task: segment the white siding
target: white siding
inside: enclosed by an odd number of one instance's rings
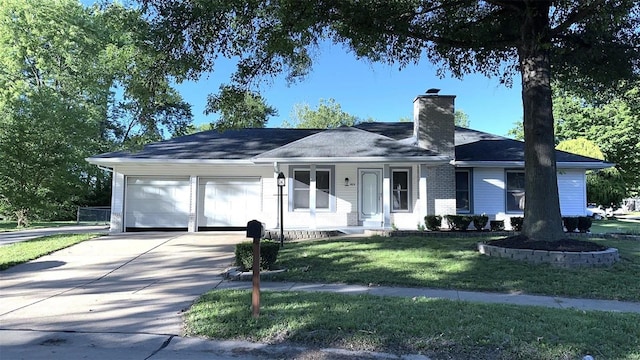
[[[505,211],[505,173],[503,168],[474,168],[472,172],[473,181],[472,194],[473,197],[472,210],[474,214],[480,214],[484,213],[488,215],[504,215]]]
[[[562,169],[558,171],[558,186],[561,212],[562,216],[585,216],[586,206],[586,178],[585,171],[580,169],[574,169],[564,170]]]

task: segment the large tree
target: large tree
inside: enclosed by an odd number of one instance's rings
[[[614,80],[637,76],[640,44],[638,33],[639,6],[635,0],[473,0],[445,1],[428,0],[364,1],[338,0],[314,1],[282,0],[278,1],[232,0],[193,1],[181,0],[141,0],[148,15],[154,20],[165,50],[176,58],[186,76],[196,76],[199,72],[212,69],[217,56],[239,57],[238,70],[233,79],[240,85],[249,85],[255,77],[285,72],[291,80],[307,75],[319,43],[326,40],[344,44],[360,58],[403,65],[426,59],[439,65],[442,73],[448,72],[458,77],[474,72],[501,77],[507,84],[516,72],[521,75],[525,142],[525,189],[527,196],[523,233],[531,238],[555,241],[563,237],[557,185],[551,91],[552,76],[571,86],[600,91],[609,87]]]
[[[335,101],[336,100],[331,98],[327,100],[321,99],[317,108],[313,108],[306,104],[295,104],[289,120],[283,122],[282,127],[289,128],[289,127],[302,128],[323,129],[336,128],[342,126],[352,126],[360,122],[359,118],[342,110],[341,105]]]
[[[47,1],[0,0],[0,213],[18,218],[20,225],[33,216],[59,219],[74,213],[73,206],[100,201],[104,193],[109,194],[109,174],[85,162],[84,158],[98,153],[133,146],[149,141],[184,132],[191,119],[190,108],[170,86],[170,79],[158,64],[163,55],[150,45],[150,28],[140,12],[117,5],[86,8],[75,0]]]
[[[615,94],[604,99],[596,97],[584,98],[565,91],[558,91],[558,95],[554,97],[554,113],[557,130],[557,139],[561,141],[569,139],[585,138],[597,144],[607,161],[614,163],[626,185],[627,193],[631,195],[636,195],[640,189],[640,84],[635,84],[620,94]]]

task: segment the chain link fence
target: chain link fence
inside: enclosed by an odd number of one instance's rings
[[[110,223],[111,208],[108,206],[98,206],[94,207],[78,207],[77,212],[77,223],[106,224]]]

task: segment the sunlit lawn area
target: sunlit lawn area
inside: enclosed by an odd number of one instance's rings
[[[601,220],[594,220],[591,228],[591,232],[595,234],[614,233],[640,235],[640,221],[636,220],[614,219],[605,219]]]
[[[17,231],[21,230],[30,229],[50,227],[56,227],[73,225],[77,224],[76,221],[41,221],[43,222],[36,221],[30,222],[28,227],[17,227],[17,223],[14,221],[6,221],[2,220],[4,221],[0,221],[0,232],[11,231]]]
[[[89,239],[101,236],[101,234],[62,234],[43,237],[23,242],[0,246],[0,271],[15,265],[23,263],[40,257]]]
[[[274,278],[278,280],[308,282],[346,283],[454,289],[496,292],[519,292],[561,296],[640,301],[640,241],[629,240],[589,239],[606,246],[618,248],[622,260],[610,268],[566,269],[557,268],[550,265],[536,265],[505,259],[488,257],[477,253],[476,244],[482,238],[452,238],[404,237],[396,238],[372,237],[368,238],[348,238],[317,241],[306,241],[287,244],[280,252],[277,264],[289,270]]]
[[[602,312],[589,312],[522,306],[470,303],[420,298],[397,298],[324,293],[280,292],[262,292],[261,316],[257,319],[250,317],[251,291],[214,290],[204,295],[186,314],[186,330],[188,334],[219,339],[239,339],[273,343],[290,342],[313,346],[345,348],[351,350],[374,350],[400,354],[421,353],[435,359],[580,359],[588,353],[598,359],[640,359],[640,315]]]

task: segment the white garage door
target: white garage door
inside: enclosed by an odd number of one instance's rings
[[[138,177],[128,177],[127,181],[125,209],[125,226],[129,231],[138,228],[157,228],[186,230],[188,226],[190,195],[189,178],[160,178]]]
[[[261,182],[259,178],[201,178],[199,182],[198,201],[198,216],[197,220],[199,229],[205,229],[209,227],[245,227],[248,221],[255,219],[262,210]]]

